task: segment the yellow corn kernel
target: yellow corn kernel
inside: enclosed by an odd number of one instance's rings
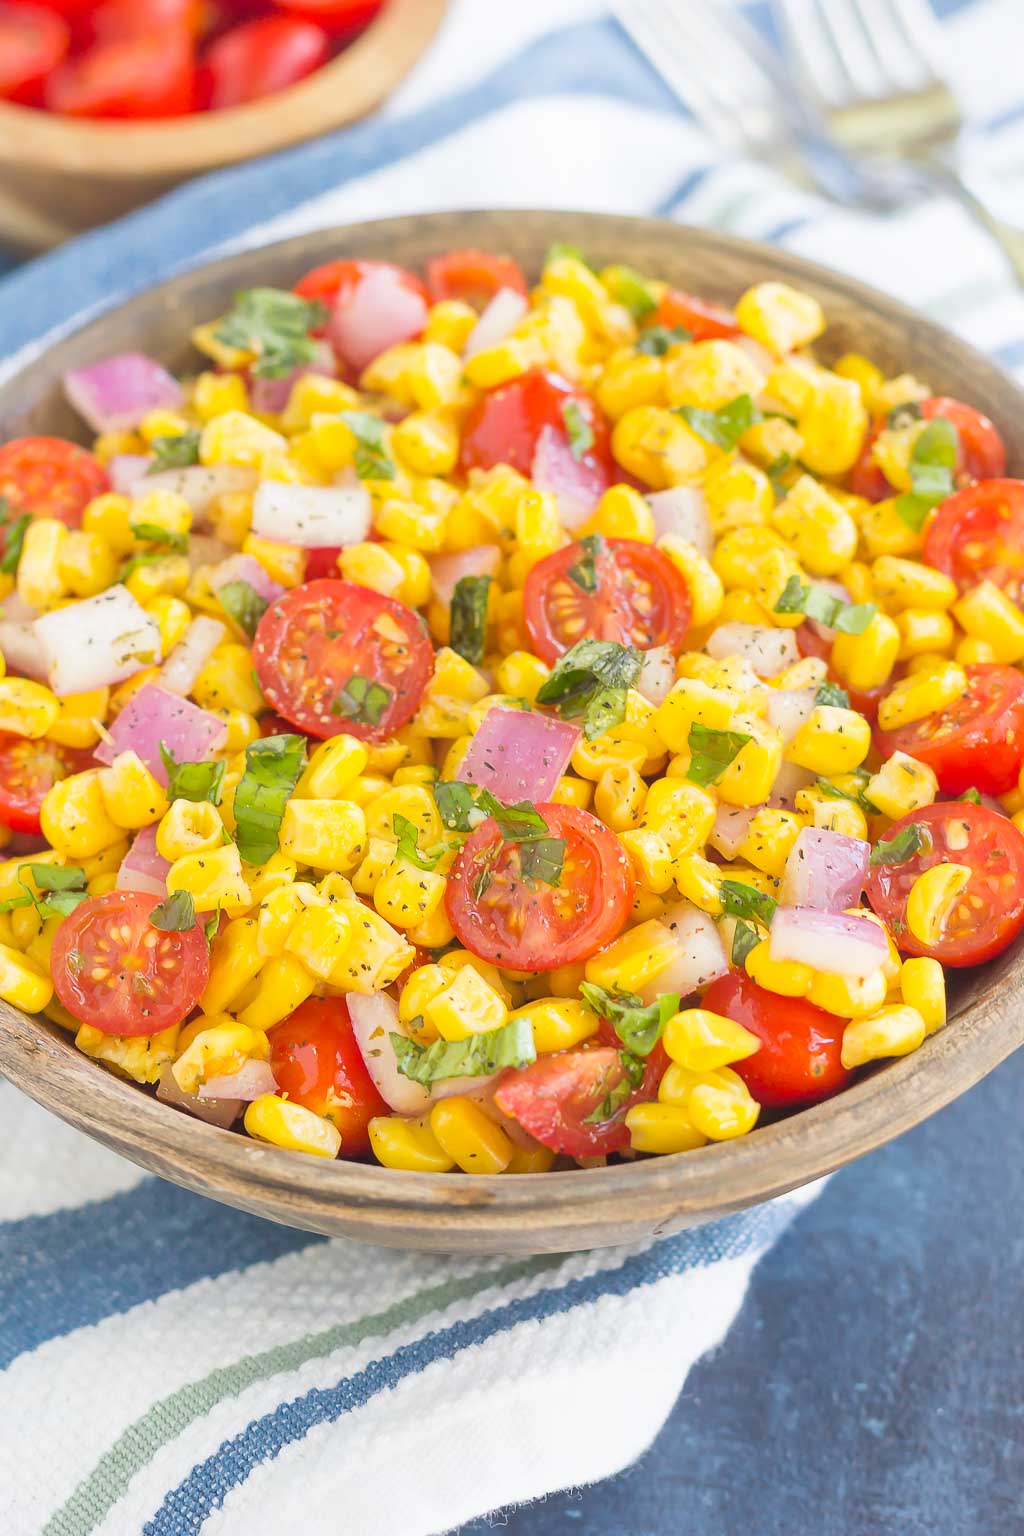
[[[783,874],[789,855],[804,824],[803,817],[792,812],[771,807],[762,807],[755,813],[737,855],[764,873],[779,877]]]
[[[246,1109],[243,1122],[246,1132],[253,1138],[281,1148],[330,1159],[336,1158],[342,1146],[341,1134],[330,1120],[317,1115],[305,1107],[269,1092],[251,1101]]]
[[[136,433],[126,430],[100,433],[92,444],[93,455],[102,465],[107,466],[114,457],[126,454],[142,454],[146,446]]]
[[[860,389],[864,400],[869,409],[873,408],[877,392],[884,382],[884,375],[878,367],[863,355],[855,353],[847,353],[842,355],[834,365],[834,371],[840,376],[854,381]]]
[[[799,413],[797,426],[802,439],[801,462],[815,474],[842,475],[852,468],[862,450],[869,426],[868,416],[858,387],[850,381],[826,373]]]
[[[672,752],[683,752],[687,750],[690,730],[695,723],[717,730],[729,729],[736,714],[743,708],[745,701],[737,690],[713,687],[697,678],[680,677],[657,710],[654,719],[656,732]]]
[[[51,732],[60,714],[59,702],[51,690],[40,683],[19,677],[5,676],[0,678],[0,729],[30,739],[39,739]]]
[[[873,560],[885,556],[902,557],[912,555],[920,551],[923,543],[923,535],[909,526],[897,512],[895,499],[888,498],[880,502],[865,504],[858,516],[861,538],[868,557]]]
[[[646,785],[635,768],[627,765],[613,765],[604,770],[597,782],[594,793],[594,811],[613,831],[622,832],[638,826],[641,820],[646,792]]]
[[[43,801],[40,816],[43,834],[52,847],[73,861],[86,859],[123,840],[124,829],[112,821],[107,813],[97,770],[89,770],[58,781],[47,793]]]
[[[840,1017],[849,1018],[866,1016],[878,1009],[885,1001],[888,990],[888,981],[882,967],[863,977],[851,977],[815,970],[808,995],[810,1001],[827,1011]]]
[[[207,422],[229,411],[246,412],[249,404],[245,381],[239,374],[230,372],[220,373],[202,372],[193,385],[191,403],[194,410],[202,422]]]
[[[53,984],[49,974],[44,972],[26,957],[7,945],[0,943],[0,996],[6,1003],[27,1013],[37,1013],[49,1004],[53,996]]]
[[[406,468],[419,475],[447,475],[454,469],[459,456],[459,434],[454,422],[440,411],[414,411],[404,418],[394,429],[392,440],[396,454]]]
[[[445,520],[442,512],[429,512],[414,501],[393,497],[385,500],[375,515],[374,525],[378,533],[388,541],[424,554],[437,554],[443,549],[445,537]]]
[[[444,1039],[453,1041],[463,1039],[472,1034],[490,1032],[503,1026],[509,1015],[503,999],[472,963],[459,969],[446,987],[431,998],[424,1008],[424,1019]]]
[[[871,727],[868,721],[854,710],[818,705],[799,729],[784,753],[787,760],[820,775],[827,776],[851,772],[863,762],[871,748]]]
[[[133,502],[131,514],[131,528],[136,540],[144,545],[153,536],[139,530],[141,525],[173,535],[183,536],[190,532],[192,524],[192,510],[187,500],[179,494],[165,490],[156,490],[143,495]]]
[[[651,1154],[669,1154],[689,1151],[706,1144],[708,1137],[697,1129],[684,1110],[675,1105],[658,1102],[647,1102],[635,1105],[626,1112],[625,1124],[630,1134],[630,1144],[633,1151]]]
[[[255,1030],[266,1030],[295,1011],[314,991],[314,978],[302,963],[292,955],[283,954],[266,960],[256,979],[255,988],[251,995],[247,994],[246,1006],[238,1013],[239,1022]]]
[[[169,809],[163,788],[134,751],[127,751],[118,755],[109,767],[99,770],[99,783],[106,814],[113,823],[125,829],[136,829],[156,823]]]
[[[379,1116],[370,1120],[368,1130],[372,1149],[377,1159],[384,1167],[410,1172],[439,1173],[447,1172],[455,1165],[454,1160],[441,1146],[430,1127],[430,1118],[406,1119],[396,1116]]]
[[[169,554],[137,567],[125,580],[125,586],[142,606],[146,606],[157,596],[167,594],[181,597],[188,589],[191,573],[189,563],[185,556]]]
[[[548,1149],[539,1145],[523,1148],[514,1144],[511,1157],[506,1169],[506,1173],[524,1175],[549,1172],[555,1160],[555,1153]]]
[[[770,793],[783,761],[783,743],[780,734],[770,725],[752,715],[737,714],[730,728],[751,738],[714,783],[720,800],[730,805],[749,807],[764,804]],[[820,712],[816,709],[811,719]]]
[[[637,771],[643,769],[648,753],[642,743],[625,739],[611,731],[589,742],[582,738],[574,749],[571,760],[572,769],[583,779],[595,784],[607,770],[613,767],[629,767]]]
[[[498,1174],[506,1170],[511,1160],[514,1146],[507,1134],[487,1116],[478,1104],[466,1097],[458,1096],[443,1100],[435,1105],[430,1114],[430,1129],[442,1149],[462,1171],[468,1174]]]
[[[271,579],[288,588],[292,588],[304,581],[307,552],[300,547],[261,538],[250,532],[242,542],[242,552],[256,559]]]
[[[865,814],[859,805],[848,799],[835,798],[814,786],[807,786],[797,791],[795,798],[795,809],[801,814],[810,818],[810,824],[816,828],[840,832],[846,835],[863,839],[867,837],[867,822]]]
[[[956,646],[954,650],[954,659],[963,667],[994,662],[996,658],[995,650],[987,641],[973,636],[965,636]]]
[[[479,317],[471,305],[460,300],[444,300],[432,305],[429,311],[423,334],[425,344],[435,343],[460,355]]]
[[[956,584],[949,576],[918,561],[909,560],[890,555],[881,555],[874,563],[870,571],[875,593],[891,610],[918,609],[945,611],[952,607],[957,597]]]
[[[963,668],[950,661],[926,673],[913,673],[896,683],[879,702],[878,723],[883,730],[892,730],[925,718],[953,704],[967,692],[968,680]]]
[[[511,1020],[525,1019],[530,1024],[536,1050],[540,1054],[566,1050],[593,1036],[599,1028],[599,1018],[576,997],[542,997],[516,1010],[510,1016]]]
[[[591,518],[578,532],[579,537],[596,534],[609,538],[626,538],[645,543],[653,543],[656,535],[654,516],[645,497],[632,487],[621,484],[612,487],[603,494]]]
[[[802,475],[771,514],[771,525],[791,542],[799,559],[807,571],[816,576],[835,576],[852,560],[857,548],[858,532],[854,520],[825,487],[808,475]]]
[[[282,955],[287,940],[298,919],[308,907],[325,905],[317,887],[306,881],[292,881],[283,883],[268,891],[261,900],[257,918],[257,949],[264,957]]]
[[[107,493],[93,499],[84,510],[82,524],[83,530],[97,535],[119,555],[126,555],[133,549],[135,541],[130,527],[134,504],[130,498],[121,494]]]
[[[79,1027],[74,1020],[72,1026],[77,1028],[75,1043],[77,1048],[92,1059],[100,1061],[137,1082],[144,1084],[154,1084],[159,1080],[163,1067],[172,1063],[177,1047],[179,1026],[174,1025],[151,1036],[141,1037],[128,1037],[112,1035],[84,1024]]]
[[[331,984],[345,991],[352,991],[366,995],[382,990],[396,980],[414,959],[415,951],[402,935],[376,912],[357,899],[341,899],[331,905],[349,919],[351,931],[351,940],[343,958],[335,967]]]
[[[664,409],[645,406],[628,411],[615,425],[612,436],[612,448],[615,459],[625,469],[655,489],[665,489],[671,486],[697,481],[709,460],[709,446],[689,428],[682,418]]]
[[[168,894],[182,889],[192,895],[197,912],[212,912],[219,906],[231,917],[239,915],[251,905],[251,892],[244,878],[237,846],[233,843],[183,856],[173,862],[167,876]]]
[[[785,463],[797,462],[802,450],[802,440],[795,426],[784,418],[772,416],[754,424],[743,433],[739,444],[742,454],[766,470],[781,460]]]
[[[900,632],[895,622],[886,614],[876,613],[861,635],[838,633],[833,644],[831,656],[832,666],[843,682],[857,691],[866,692],[883,685],[888,681],[898,656],[901,642]]]
[[[696,1085],[689,1094],[686,1112],[696,1131],[713,1141],[733,1139],[749,1133],[757,1123],[760,1107],[744,1086],[742,1092],[733,1087],[703,1082]]]
[[[210,977],[201,1000],[201,1006],[206,1014],[216,1014],[232,1006],[260,970],[264,958],[257,947],[257,924],[255,918],[241,918],[228,923],[213,940],[211,948]]]
[[[100,726],[106,717],[109,705],[110,691],[106,686],[88,692],[62,696],[58,701],[59,710],[57,718],[46,734],[48,739],[72,748],[85,748],[96,745],[100,738]]]
[[[986,580],[963,595],[953,608],[957,620],[968,635],[984,640],[992,649],[995,660],[1002,663],[1015,663],[1024,658],[1024,612],[993,582]]]
[[[947,1015],[945,979],[942,965],[935,959],[923,957],[905,959],[901,964],[899,982],[903,1002],[918,1013],[924,1022],[926,1036],[933,1033],[945,1024]]]
[[[345,580],[368,587],[387,596],[397,596],[406,577],[401,563],[380,544],[366,542],[350,546],[342,550],[338,563],[340,574]]]
[[[907,901],[906,920],[911,934],[922,944],[932,947],[941,941],[948,921],[955,909],[960,896],[970,882],[972,871],[970,866],[947,862],[934,866],[920,874],[912,885]]]
[[[69,531],[57,551],[58,567],[54,584],[70,595],[82,598],[94,596],[112,584],[117,578],[118,560],[113,548],[96,533],[78,529]]]
[[[183,857],[214,851],[224,845],[224,827],[216,808],[211,802],[193,802],[178,798],[167,809],[156,832],[157,853],[172,863]]]
[[[396,814],[401,815],[414,824],[420,843],[429,847],[443,836],[444,830],[431,790],[417,785],[391,787],[386,785],[366,809],[367,830],[371,836],[393,840],[396,836],[393,823]]]
[[[166,657],[173,648],[184,636],[192,621],[192,614],[187,602],[180,598],[166,593],[159,593],[146,604],[146,611],[158,624],[160,630],[161,654]]]
[[[657,920],[648,920],[622,934],[602,951],[586,962],[585,972],[587,981],[606,987],[637,993],[660,974],[677,954],[677,942],[673,931]]]
[[[756,395],[762,387],[764,374],[743,350],[733,342],[723,339],[711,339],[681,346],[665,363],[665,377],[668,403],[671,407],[694,406],[717,410],[743,394]]]
[[[298,863],[315,869],[347,871],[355,867],[364,854],[367,840],[366,818],[361,809],[349,800],[297,799],[292,798],[286,807],[279,834],[280,850]]]
[[[180,1053],[172,1068],[175,1080],[182,1092],[194,1093],[204,1081],[212,1077],[232,1074],[249,1060],[269,1060],[269,1044],[262,1030],[233,1020],[227,1014],[214,1017],[205,1016],[183,1030],[179,1038]]]
[[[299,962],[307,971],[320,980],[333,985],[336,974],[343,973],[344,964],[351,942],[351,919],[347,912],[338,910],[336,906],[310,905],[298,916],[284,940],[284,952]]]
[[[616,421],[630,409],[647,406],[665,406],[667,402],[664,359],[637,352],[630,348],[625,348],[608,356],[595,387],[595,397],[602,410],[611,420]]]
[[[200,440],[199,454],[200,462],[209,465],[232,465],[260,469],[266,457],[287,452],[287,441],[284,436],[266,426],[255,417],[242,411],[232,410],[215,417],[204,426]]]
[[[663,1038],[664,1046],[671,1060],[684,1067],[699,1073],[715,1070],[751,1056],[761,1047],[761,1040],[735,1021],[703,1008],[690,1008],[673,1015],[666,1024]]]
[[[67,526],[56,518],[36,517],[31,520],[25,530],[21,554],[17,569],[17,592],[23,602],[37,609],[46,609],[58,603],[67,592],[60,571],[60,563],[69,532]]]
[[[408,1026],[418,1019],[425,1024],[424,1014],[427,1004],[448,986],[451,973],[444,970],[437,964],[428,964],[414,969],[403,987],[399,1000],[399,1017],[402,1023]],[[431,1038],[436,1038],[436,1030],[429,1030]]]
[[[748,289],[741,297],[736,307],[737,322],[745,332],[777,355],[782,356],[815,340],[825,330],[825,318],[820,304],[811,296],[780,282],[763,282]]]
[[[900,635],[900,647],[897,659],[908,660],[930,652],[941,654],[953,649],[955,634],[954,625],[948,613],[935,610],[906,609],[896,615],[895,622]]]
[[[199,673],[191,691],[193,699],[204,709],[237,709],[249,714],[258,715],[264,711],[266,706],[253,674],[252,657],[248,647],[240,643],[228,642],[218,646]]]
[[[747,954],[744,965],[749,976],[760,986],[779,995],[789,997],[803,997],[809,994],[814,974],[811,967],[799,962],[771,960],[769,940],[765,939],[756,944]]]
[[[683,575],[691,598],[691,626],[698,627],[710,624],[721,614],[724,598],[724,587],[721,579],[711,563],[702,556],[696,546],[673,534],[667,534],[658,540],[658,548]]]
[[[642,828],[622,832],[618,839],[626,850],[637,878],[646,891],[659,895],[668,891],[673,883],[673,860],[668,844],[658,832]]]
[[[879,1009],[875,1013],[851,1021],[844,1030],[841,1057],[842,1065],[849,1070],[881,1058],[906,1055],[915,1050],[922,1044],[926,1034],[925,1021],[915,1008],[905,1005],[891,1005]]]
[[[408,929],[428,920],[436,911],[443,900],[446,884],[445,876],[436,871],[424,871],[408,860],[396,859],[375,887],[374,904],[379,914],[399,929]]]
[[[365,743],[352,736],[341,734],[319,743],[296,785],[294,795],[301,799],[330,800],[343,798],[353,782],[366,768],[370,760],[370,752]]]
[[[882,814],[894,820],[935,801],[938,793],[938,779],[931,767],[897,750],[868,781],[864,791],[866,796]]]
[[[695,853],[690,853],[673,858],[673,872],[676,885],[681,895],[703,911],[713,916],[720,916],[723,910],[719,890],[721,876],[719,866]]]
[[[754,464],[729,457],[722,457],[708,464],[703,481],[703,490],[712,531],[717,538],[737,528],[765,524],[776,499],[767,475]]]
[[[786,550],[783,538],[773,529],[757,525],[748,525],[731,529],[722,536],[715,548],[712,559],[714,567],[727,589],[739,588],[753,593],[760,581],[760,573],[765,558],[774,552]]]

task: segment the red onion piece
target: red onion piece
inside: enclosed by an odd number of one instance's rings
[[[137,454],[119,454],[112,457],[107,466],[112,492],[119,494],[129,494],[147,474],[149,468],[153,462],[152,456]],[[142,487],[139,494],[144,493],[146,487]]]
[[[311,374],[333,378],[337,376],[337,364],[333,349],[327,341],[318,338],[313,345],[313,355],[308,362],[299,366],[281,378],[268,378],[252,374],[247,379],[250,406],[257,412],[275,414],[286,410],[294,384],[304,376]]]
[[[232,582],[243,581],[269,604],[281,596],[286,589],[272,579],[261,564],[252,555],[234,554],[217,565],[209,574],[210,587],[215,591]]]
[[[784,761],[777,774],[767,804],[775,808],[793,809],[795,802],[795,797],[799,790],[815,782],[817,775],[811,771]]]
[[[784,744],[791,742],[800,728],[810,716],[815,706],[817,688],[809,687],[800,689],[774,689],[764,690],[766,697],[766,716],[769,723],[781,734]]]
[[[706,653],[718,661],[737,656],[747,661],[759,677],[773,677],[801,658],[793,630],[758,626],[736,621],[727,623],[716,628],[708,638],[705,648]]]
[[[556,495],[559,518],[565,528],[573,532],[587,520],[607,487],[602,469],[574,458],[567,437],[551,424],[544,426],[538,436],[531,469],[531,478],[536,489]]]
[[[249,1102],[267,1093],[277,1093],[278,1086],[269,1062],[249,1059],[236,1072],[211,1077],[198,1087],[198,1097],[202,1100],[220,1100],[227,1099]]]
[[[431,1104],[431,1097],[426,1088],[399,1073],[390,1033],[408,1034],[398,1019],[398,1007],[393,998],[383,993],[368,995],[349,993],[347,999],[354,1036],[370,1076],[381,1095],[394,1112],[403,1115],[422,1114]]]
[[[872,973],[882,965],[888,952],[886,934],[870,918],[847,914],[821,911],[806,906],[792,907],[779,906],[775,912],[769,932],[771,961],[795,961],[832,974],[860,977]]]
[[[115,355],[66,374],[63,383],[68,400],[96,433],[129,430],[138,425],[148,413],[157,409],[178,410],[185,399],[180,383],[158,363],[142,353],[129,352]]]
[[[197,1094],[186,1094],[177,1086],[170,1064],[162,1068],[156,1094],[161,1101],[182,1110],[207,1123],[226,1130],[233,1124],[245,1107],[241,1099],[222,1099],[202,1098]]]
[[[252,532],[263,538],[304,548],[347,547],[365,540],[371,529],[372,504],[368,490],[362,485],[315,486],[266,479],[258,486],[253,505]]]
[[[200,517],[207,512],[214,501],[221,495],[252,490],[258,481],[255,469],[230,465],[192,465],[145,476],[144,480],[133,482],[132,493],[136,498],[156,490],[166,491],[181,495],[189,504],[194,516]]]
[[[674,935],[677,942],[677,955],[640,993],[644,1003],[650,1003],[666,993],[677,993],[683,998],[704,987],[727,972],[729,968],[721,936],[714,920],[685,899],[669,908],[660,920]]]
[[[644,652],[640,673],[636,685],[636,690],[652,704],[660,705],[668,695],[676,680],[676,669],[675,656],[669,646],[656,646]]]
[[[362,372],[374,358],[391,346],[411,339],[422,333],[427,317],[427,304],[421,294],[405,285],[400,275],[382,267],[374,268],[361,278],[347,296],[343,306],[335,310],[327,325],[327,337],[344,363],[358,373]]]
[[[737,856],[740,847],[747,837],[751,823],[757,813],[756,808],[734,807],[723,804],[719,806],[714,823],[708,840],[712,847],[725,858],[731,860]]]
[[[495,706],[488,710],[472,739],[459,768],[459,779],[487,789],[500,800],[510,804],[524,799],[541,803],[550,799],[581,735],[579,727],[554,718],[524,711]]]
[[[46,613],[34,621],[33,628],[45,659],[51,688],[59,696],[90,691],[102,686],[122,681],[161,659],[160,631],[157,624],[122,583],[113,585],[98,595]]]
[[[450,605],[458,581],[467,576],[497,576],[501,563],[501,549],[495,545],[482,545],[453,553],[436,556],[429,560],[432,591],[435,598],[446,606]]]
[[[704,492],[696,487],[680,486],[648,495],[647,500],[653,514],[658,537],[671,534],[693,544],[703,556],[710,559],[714,546],[714,538]]]
[[[167,786],[168,778],[159,750],[161,740],[177,762],[204,761],[223,747],[227,737],[227,728],[224,721],[184,699],[154,684],[145,684],[128,702],[109,726],[110,741],[101,742],[93,754],[99,762],[109,764],[123,751],[134,750],[161,785]]]
[[[191,691],[200,672],[212,653],[227,635],[226,625],[204,614],[194,619],[182,638],[174,647],[160,670],[160,686],[182,698]]]
[[[782,902],[787,906],[841,912],[859,904],[870,863],[871,846],[867,841],[826,829],[805,827],[800,831],[787,860],[780,893]]]
[[[166,876],[171,864],[156,851],[156,826],[152,825],[143,828],[137,833],[131,847],[120,865],[116,879],[116,889],[156,895],[163,899],[166,895]]]
[[[482,312],[464,347],[463,356],[466,361],[481,351],[499,344],[515,327],[528,311],[528,299],[514,289],[502,288],[494,296]]]

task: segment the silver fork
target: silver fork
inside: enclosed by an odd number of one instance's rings
[[[828,133],[852,155],[881,164],[893,160],[916,166],[925,178],[957,198],[998,240],[1019,282],[1024,283],[1024,230],[1005,222],[962,177],[957,154],[962,125],[959,109],[942,71],[939,27],[926,0],[776,0],[788,49],[796,63],[802,92],[811,100]]]

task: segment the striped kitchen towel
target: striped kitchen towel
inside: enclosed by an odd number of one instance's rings
[[[608,1476],[641,1454],[664,1422],[693,1362],[720,1341],[741,1305],[754,1263],[814,1193],[808,1190],[700,1231],[616,1252],[502,1261],[405,1255],[321,1238],[264,1223],[145,1176],[0,1084],[5,1153],[0,1163],[0,1533],[4,1536],[288,1536],[301,1530],[345,1531],[346,1536],[432,1536],[497,1507]],[[881,220],[828,207],[761,167],[720,158],[608,16],[592,0],[522,0],[497,12],[491,0],[455,0],[438,43],[383,112],[340,135],[199,183],[22,269],[0,284],[0,371],[17,367],[90,314],[204,256],[319,226],[429,207],[542,206],[663,214],[778,242],[887,288],[969,336],[1012,368],[1024,368],[1024,304],[998,252],[954,204],[938,200]],[[990,60],[1018,52],[1021,0],[938,3],[972,133],[971,166],[1020,207],[1024,89],[1013,70],[992,71]]]

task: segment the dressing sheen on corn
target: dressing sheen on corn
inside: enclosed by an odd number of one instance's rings
[[[511,258],[458,250],[430,264],[427,279],[381,261],[326,263],[289,290],[254,288],[194,333],[197,369],[182,381],[139,353],[76,371],[70,389],[96,439],[91,451],[56,438],[20,438],[0,448],[0,999],[71,1030],[79,1050],[183,1112],[281,1148],[423,1172],[530,1174],[627,1155],[686,1152],[840,1091],[864,1065],[913,1051],[946,1021],[945,970],[991,959],[1024,927],[1024,482],[1008,478],[999,431],[973,407],[851,354],[834,360],[817,300],[774,281],[753,286],[729,309],[621,264],[595,270],[573,246],[557,245],[532,290]]]

